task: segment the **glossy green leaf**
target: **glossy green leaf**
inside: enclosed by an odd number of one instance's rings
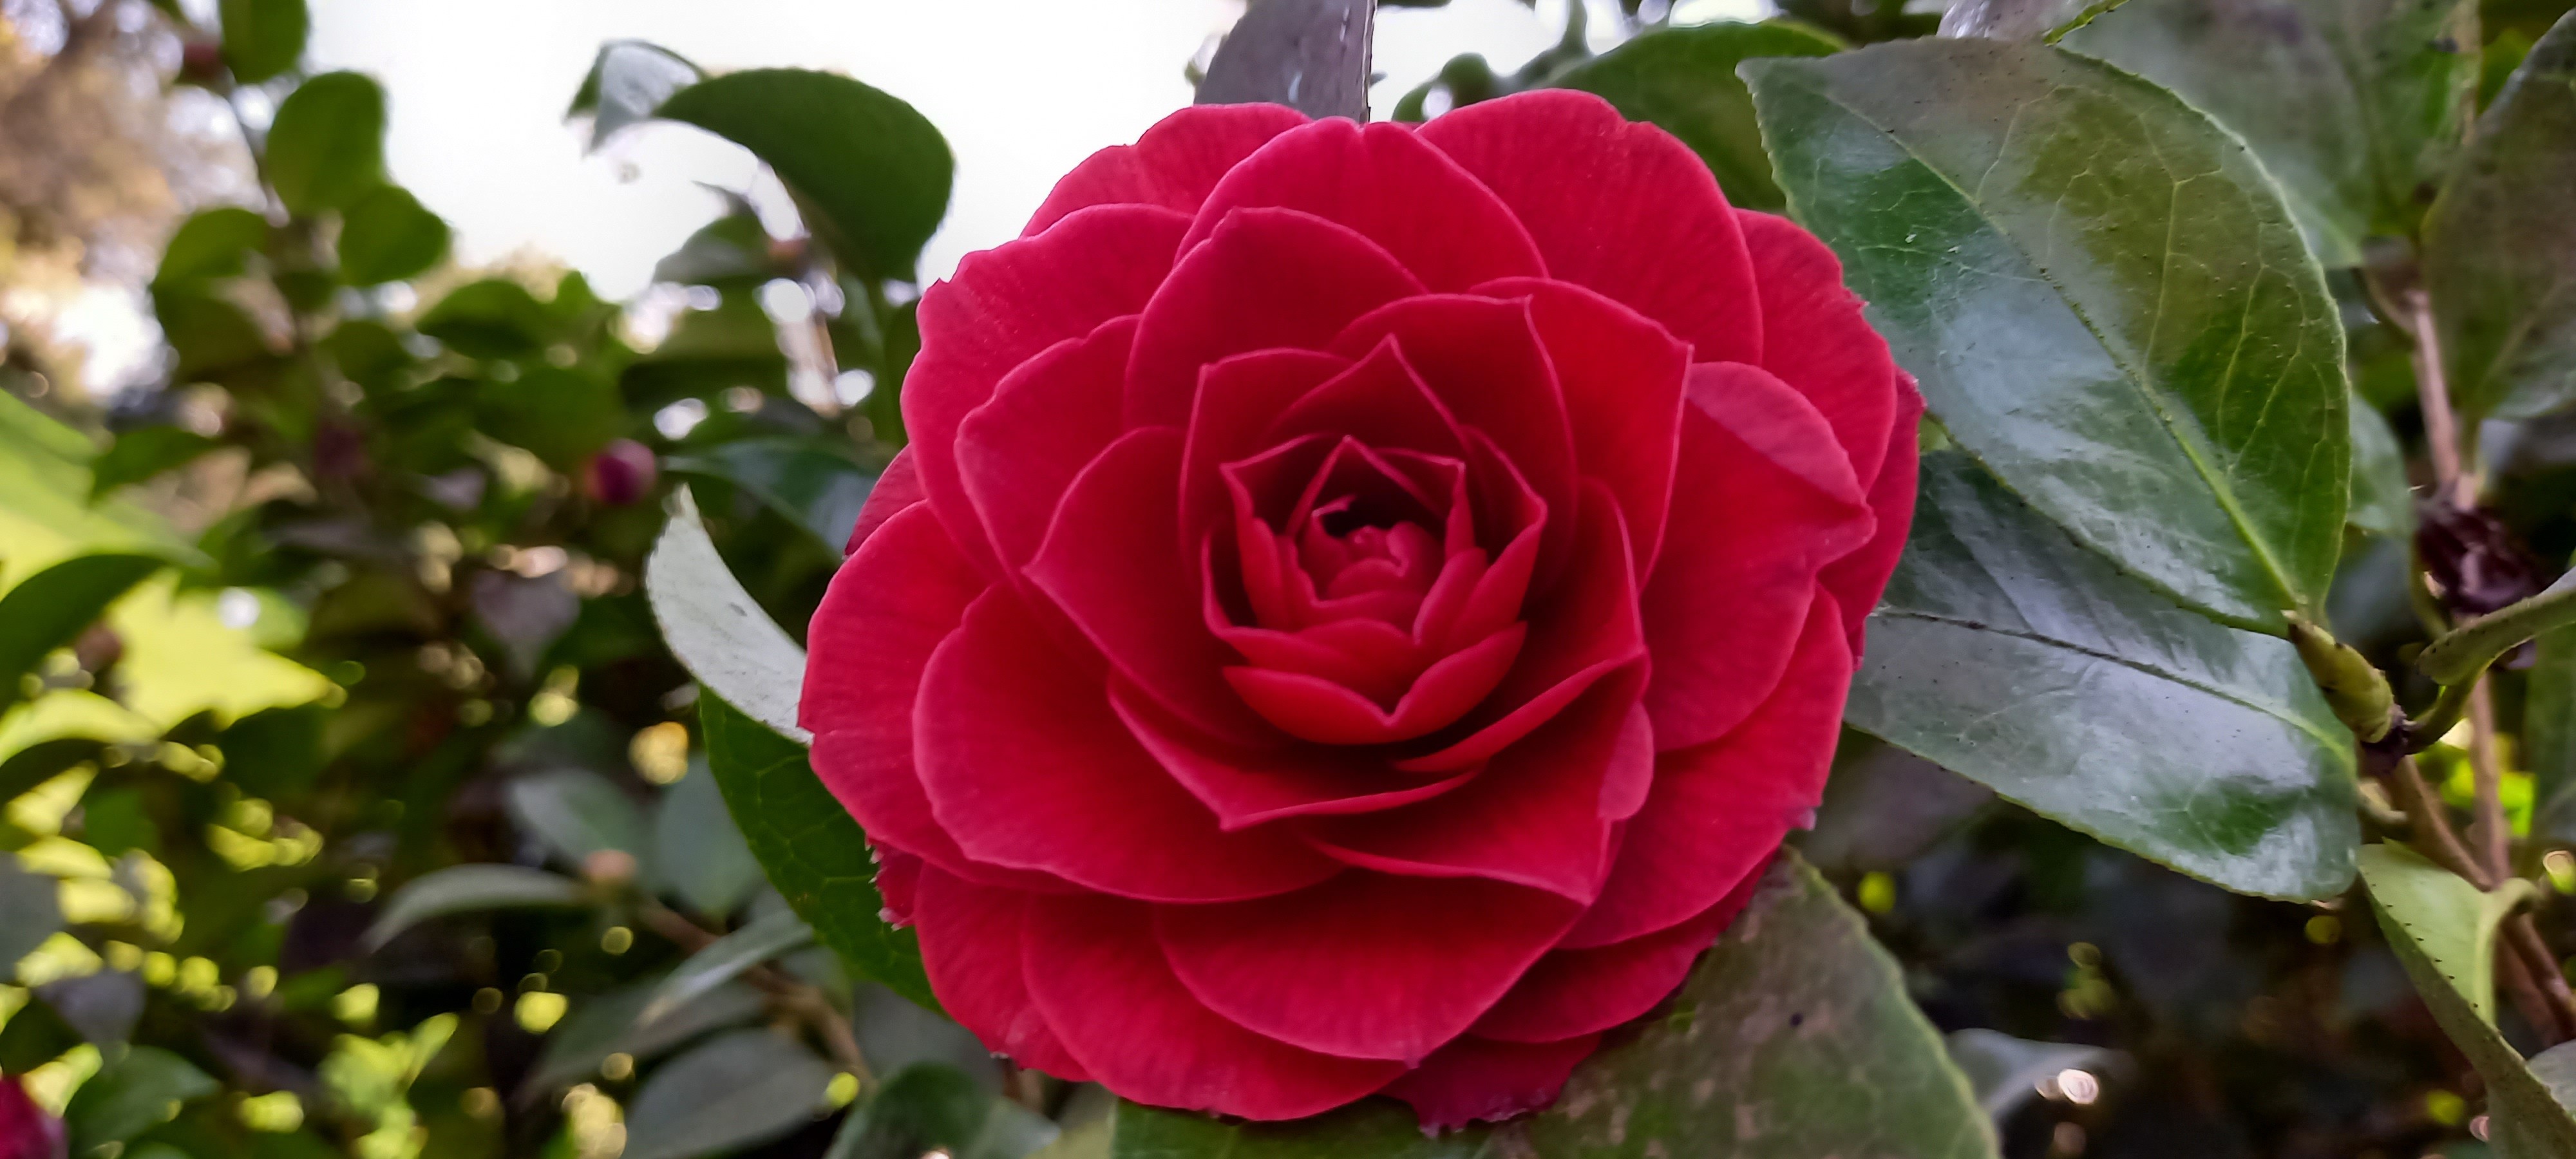
[[[869,279],[912,279],[916,256],[946,213],[954,164],[944,137],[909,104],[851,78],[806,70],[758,69],[727,74],[681,89],[660,106],[657,116],[696,125],[744,146],[771,167],[805,210],[806,226],[855,272]]]
[[[2328,708],[2288,642],[2212,624],[2137,584],[2073,543],[1956,452],[1936,452],[1925,459],[1921,498],[1909,547],[1869,628],[1869,647],[1852,689],[1845,716],[1852,724],[2078,830],[2237,892],[2302,900],[2335,896],[2349,886],[2357,840],[2354,740]]]
[[[830,1065],[782,1035],[766,1029],[742,1029],[721,1034],[655,1068],[627,1107],[625,1159],[680,1159],[738,1150],[785,1135],[812,1119],[823,1107],[823,1091],[835,1073]]]
[[[523,285],[507,279],[491,278],[469,283],[450,292],[418,319],[417,330],[475,359],[522,358],[539,352],[557,336],[554,318]]]
[[[1376,1100],[1298,1124],[1233,1125],[1196,1115],[1121,1104],[1113,1151],[1116,1159],[1479,1159],[1534,1155],[1557,1159],[1651,1159],[1721,1155],[1731,1159],[1990,1159],[1998,1152],[1994,1131],[1934,1029],[1906,996],[1902,971],[1825,881],[1785,851],[1766,874],[1745,911],[1698,965],[1668,1007],[1576,1068],[1556,1106],[1522,1121],[1426,1138],[1408,1109]]]
[[[307,80],[281,102],[267,136],[266,169],[269,182],[289,211],[302,216],[349,206],[383,180],[384,91],[370,78],[354,72],[331,72]]]
[[[1708,164],[1732,205],[1775,212],[1786,204],[1763,145],[1749,92],[1734,70],[1745,59],[1779,56],[1825,57],[1841,47],[1829,38],[1792,23],[1717,23],[1652,30],[1559,75],[1552,83],[1604,96],[1628,119],[1650,121],[1682,139]]]
[[[515,824],[540,838],[565,863],[577,867],[592,854],[609,851],[625,852],[640,862],[649,862],[649,832],[641,810],[622,790],[597,773],[577,768],[559,768],[512,779],[504,789],[504,804]]]
[[[446,253],[450,236],[447,224],[402,187],[385,184],[358,198],[345,212],[338,248],[342,276],[353,286],[368,286],[412,277],[431,269]]]
[[[309,17],[305,0],[222,0],[219,10],[223,36],[223,57],[236,82],[255,85],[292,69],[303,54],[309,29]]]
[[[183,427],[160,425],[129,429],[118,433],[113,443],[93,461],[93,497],[131,483],[140,482],[183,465],[222,445],[218,440]]]
[[[59,906],[59,887],[56,879],[24,869],[15,857],[0,857],[0,961],[14,964],[64,926]]]
[[[24,695],[23,682],[54,649],[69,646],[120,597],[168,564],[165,560],[145,555],[101,554],[72,558],[25,578],[0,595],[0,709],[15,703]]]
[[[763,727],[708,689],[700,690],[699,707],[710,767],[737,824],[779,894],[855,972],[936,1011],[913,930],[890,927],[882,917],[883,902],[874,885],[875,864],[862,830],[813,773],[800,746]]]
[[[440,916],[507,908],[580,906],[588,896],[581,882],[546,871],[513,865],[476,863],[451,866],[416,878],[396,891],[381,908],[362,941],[371,950],[379,948],[410,927]]]
[[[267,241],[269,222],[256,211],[232,205],[201,210],[183,222],[164,248],[154,280],[155,286],[172,286],[236,276],[243,274],[248,254],[260,251]]]
[[[566,114],[591,115],[594,119],[588,148],[596,150],[621,129],[652,117],[655,111],[676,91],[705,79],[703,71],[687,59],[661,46],[638,40],[618,40],[603,44]]]
[[[476,425],[494,438],[525,448],[559,470],[570,471],[579,468],[586,458],[629,429],[629,417],[615,384],[581,367],[564,368],[548,365],[525,369],[510,381],[485,381],[478,386],[475,403]]]
[[[75,1155],[100,1154],[99,1149],[128,1140],[174,1117],[183,1103],[215,1093],[218,1083],[179,1055],[153,1046],[132,1046],[81,1085],[65,1109],[64,1118]]]
[[[826,548],[837,553],[849,539],[875,479],[841,448],[847,444],[830,440],[778,437],[731,440],[663,459],[663,468],[676,474],[702,476],[730,483],[747,491],[817,537]]]
[[[1374,5],[1366,0],[1269,0],[1248,9],[1228,32],[1196,86],[1194,104],[1272,103],[1288,105],[1313,118],[1340,117],[1366,121]]]
[[[984,1130],[996,1100],[959,1070],[936,1063],[921,1063],[898,1070],[864,1104],[851,1112],[824,1159],[911,1159],[935,1152],[963,1157]]]
[[[811,738],[796,722],[805,664],[805,652],[772,621],[735,579],[708,537],[690,492],[683,486],[671,493],[671,517],[646,564],[645,583],[655,617],[673,654],[703,686],[758,723],[800,744]],[[759,842],[738,803],[735,814],[758,852]],[[728,773],[718,765],[720,781]]]
[[[2339,267],[2360,264],[2363,240],[2374,232],[2405,234],[2449,161],[2476,86],[2478,56],[2462,47],[2477,44],[2474,0],[2131,0],[2064,38],[2063,46],[2107,61],[2162,85],[2241,134],[2279,182],[2320,260]]]
[[[2477,132],[2426,221],[2424,270],[2453,398],[2470,414],[2527,418],[2559,409],[2576,399],[2576,216],[2569,213],[2570,189],[2576,189],[2576,13],[2562,18],[2534,47],[2477,125]]]
[[[759,917],[697,950],[657,986],[638,1017],[638,1025],[649,1025],[673,1014],[690,1002],[740,977],[743,973],[788,952],[813,943],[814,931],[792,911],[780,910]]]
[[[2352,456],[2352,475],[2348,523],[2358,529],[2399,540],[2411,540],[2414,527],[2414,501],[2403,448],[2384,416],[2357,393],[2348,402]]]
[[[660,983],[650,981],[595,998],[575,998],[572,1011],[548,1036],[546,1045],[523,1089],[544,1092],[594,1078],[610,1054],[622,1053],[637,1061],[650,1060],[711,1031],[749,1022],[767,1009],[762,995],[746,984],[735,983],[714,987],[644,1026],[639,1019]]]
[[[2490,1139],[2504,1159],[2549,1159],[2576,1154],[2576,1084],[2567,1083],[2573,1059],[2547,1056],[2550,1082],[2536,1072],[2494,1026],[2494,943],[2499,922],[2529,893],[2529,883],[2516,878],[2507,889],[2488,894],[2400,845],[2374,844],[2362,849],[2360,866],[2386,938],[2437,1021],[2487,1083]]]
[[[2349,474],[2343,331],[2325,285],[2268,177],[2236,138],[2166,92],[2108,66],[2041,45],[1946,39],[1892,43],[1825,58],[1752,60],[1743,65],[1795,216],[1834,247],[1854,288],[1952,438],[2075,537],[2181,601],[2226,621],[2278,633],[2283,610],[2321,607],[2341,546]]]
[[[687,776],[666,789],[655,809],[652,868],[657,879],[694,911],[712,917],[723,917],[739,907],[762,881],[762,870],[726,809],[714,778],[697,758]]]

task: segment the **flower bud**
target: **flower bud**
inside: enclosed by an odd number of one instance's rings
[[[2392,728],[2393,694],[2384,676],[2357,651],[2336,639],[2322,627],[2295,613],[2288,615],[2289,637],[2336,716],[2365,743],[2376,743]]]
[[[201,83],[217,78],[224,68],[221,47],[215,41],[191,40],[183,44],[180,71],[180,79]]]
[[[621,886],[633,881],[638,871],[638,861],[630,854],[620,850],[605,849],[592,852],[582,860],[582,875],[593,884],[610,887]]]
[[[651,493],[658,479],[657,460],[651,450],[635,440],[621,438],[611,442],[588,461],[584,471],[585,490],[595,501],[612,506],[625,506],[641,501]]]
[[[63,1124],[35,1103],[16,1076],[0,1076],[0,1159],[60,1159],[65,1154],[66,1140]]]

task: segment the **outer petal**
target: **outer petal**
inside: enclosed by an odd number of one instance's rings
[[[1350,1102],[1383,1086],[1403,1071],[1400,1063],[1343,1058],[1306,1051],[1254,1033],[1212,1012],[1189,996],[1158,949],[1148,907],[1092,896],[1030,907],[1022,947],[1030,992],[1073,1056],[1097,1079],[1130,1100],[1161,1106],[1210,1110],[1261,1120],[1300,1118]]]
[[[1189,106],[1171,114],[1146,131],[1133,146],[1113,146],[1093,154],[1057,183],[1022,235],[1036,235],[1075,210],[1099,204],[1134,203],[1158,206],[1193,215],[1226,172],[1278,134],[1309,122],[1302,114],[1279,104]]]
[[[1022,920],[1031,895],[979,886],[930,868],[923,871],[918,886],[918,929],[925,969],[942,1006],[993,1051],[1067,1081],[1087,1081],[1089,1076],[1064,1048],[1030,998],[1023,973]]]
[[[1470,1036],[1453,1041],[1383,1092],[1412,1106],[1426,1132],[1462,1127],[1471,1122],[1499,1120],[1547,1106],[1555,1101],[1573,1068],[1597,1049],[1600,1035],[1590,1034],[1554,1042],[1533,1044],[1505,1042]]]
[[[1876,528],[1825,422],[1797,395],[1763,371],[1737,363],[1695,367],[1691,409],[1685,413],[1682,461],[1665,549],[1642,594],[1647,638],[1654,652],[1654,679],[1645,696],[1661,748],[1701,745],[1725,735],[1766,699],[1796,643],[1821,570],[1866,544]]]
[[[1416,1063],[1461,1032],[1503,995],[1580,914],[1580,907],[1549,894],[1471,878],[1436,880],[1351,871],[1315,888],[1246,904],[1156,907],[1156,931],[1171,966],[1192,995],[1232,1021],[1255,1032],[1304,1048],[1347,1057],[1393,1059]]]
[[[1059,343],[1022,364],[1003,379],[992,397],[960,426],[955,453],[965,487],[974,501],[990,539],[1007,567],[1021,568],[1037,553],[1060,500],[1082,469],[1120,434],[1117,411],[1136,320],[1129,316],[1108,322],[1084,337]]]
[[[1324,349],[1349,322],[1389,301],[1422,293],[1422,285],[1382,248],[1352,230],[1295,210],[1254,208],[1237,211],[1181,259],[1144,311],[1131,364],[1124,416],[1129,427],[1186,423],[1202,368],[1230,356],[1270,348]]]
[[[1626,122],[1608,102],[1579,91],[1552,88],[1476,104],[1438,117],[1420,130],[1423,139],[1447,153],[1496,192],[1528,228],[1554,278],[1586,286],[1634,308],[1695,347],[1695,360],[1760,362],[1764,347],[1755,278],[1737,220],[1705,164],[1689,148],[1658,127]]]
[[[1598,901],[1560,945],[1574,950],[1624,941],[1683,923],[1725,898],[1772,857],[1786,833],[1819,803],[1838,732],[1853,665],[1837,606],[1830,600],[1813,600],[1795,658],[1768,701],[1744,725],[1715,744],[1661,754],[1650,799],[1625,829],[1616,863]]]
[[[1154,900],[1215,901],[1268,896],[1321,881],[1336,867],[1283,834],[1265,831],[1222,833],[1213,814],[1173,782],[1124,728],[1108,705],[1099,676],[1067,661],[1010,589],[994,586],[969,607],[959,628],[931,657],[914,717],[919,767],[934,813],[970,856],[988,863],[1045,871],[1109,894]]]
[[[1753,211],[1737,211],[1760,289],[1765,342],[1762,366],[1807,397],[1832,426],[1847,453],[1856,478],[1865,486],[1876,479],[1889,445],[1886,435],[1897,409],[1899,373],[1885,340],[1863,319],[1862,302],[1845,287],[1839,261],[1824,243],[1787,219]]]
[[[1692,965],[1748,903],[1761,874],[1752,873],[1715,906],[1676,926],[1622,942],[1594,948],[1556,951],[1543,958],[1505,998],[1476,1023],[1472,1033],[1485,1038],[1516,1042],[1545,1043],[1605,1030],[1640,1016],[1672,994],[1683,983]]]
[[[1182,245],[1184,250],[1207,237],[1230,214],[1246,207],[1275,207],[1303,211],[1345,226],[1379,244],[1433,291],[1460,291],[1493,278],[1542,275],[1545,268],[1528,233],[1492,192],[1407,126],[1384,123],[1361,126],[1336,117],[1282,133],[1229,172],[1210,193]]]
[[[958,428],[1013,369],[1058,342],[1087,335],[1105,321],[1141,310],[1170,269],[1170,258],[1188,221],[1178,213],[1157,207],[1124,205],[1084,209],[1041,236],[1021,239],[966,257],[953,277],[926,290],[918,308],[922,347],[905,380],[900,404],[924,491],[968,558],[989,575],[997,574],[994,554],[963,486],[953,450]]]
[[[1824,588],[1841,606],[1855,657],[1861,653],[1865,625],[1899,559],[1908,536],[1916,501],[1919,458],[1917,427],[1925,404],[1909,378],[1899,377],[1900,400],[1887,455],[1867,498],[1877,516],[1877,532],[1868,545],[1829,566],[1820,577]]]
[[[907,447],[896,452],[870,490],[845,548],[845,556],[855,555],[869,536],[895,514],[925,499],[916,464],[911,448]]]

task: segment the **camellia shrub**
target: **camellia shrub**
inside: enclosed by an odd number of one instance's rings
[[[818,71],[711,71],[651,44],[608,44],[570,102],[595,144],[656,119],[745,147],[791,196],[797,231],[743,197],[656,269],[677,315],[603,302],[575,275],[455,271],[443,222],[383,172],[384,93],[355,73],[304,74],[301,0],[241,0],[188,38],[177,82],[241,103],[264,201],[200,211],[172,236],[150,290],[170,373],[98,412],[16,381],[0,408],[0,845],[0,1155],[1031,1158],[2575,1156],[2576,602],[2554,562],[2576,551],[2576,22],[2559,3],[1960,0],[1940,16],[1809,0],[1769,22],[1682,24],[1634,4],[1601,54],[1575,4],[1563,43],[1508,75],[1462,56],[1370,124],[1365,0],[1259,0],[1203,68],[1199,102],[1065,174],[1022,232],[924,287],[917,257],[945,214],[954,164],[936,128],[893,94]]]

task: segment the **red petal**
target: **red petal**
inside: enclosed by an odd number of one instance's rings
[[[1588,287],[1636,309],[1694,347],[1694,360],[1759,362],[1764,348],[1757,285],[1737,220],[1704,162],[1676,139],[1653,125],[1627,123],[1605,100],[1573,90],[1551,88],[1472,105],[1438,117],[1420,130],[1423,139],[1441,149],[1496,192],[1528,229],[1554,278]]]
[[[1732,363],[1694,367],[1692,405],[1684,417],[1684,449],[1665,549],[1644,590],[1643,606],[1654,657],[1654,679],[1645,696],[1660,747],[1688,748],[1723,736],[1768,696],[1802,628],[1820,571],[1866,544],[1876,526],[1825,423],[1800,396],[1761,370]]]
[[[1141,203],[1194,214],[1224,174],[1278,134],[1307,123],[1306,117],[1282,105],[1194,105],[1172,113],[1147,130],[1133,146],[1113,146],[1096,152],[1058,182],[1022,235],[1035,235],[1077,209],[1100,204]]]
[[[1131,366],[1124,414],[1128,426],[1179,425],[1188,420],[1202,367],[1231,356],[1271,348],[1325,349],[1349,322],[1390,301],[1423,292],[1420,283],[1379,246],[1345,227],[1291,209],[1244,209],[1231,214],[1206,241],[1185,253],[1145,309]]]
[[[1326,1056],[1258,1035],[1198,1004],[1180,984],[1159,948],[1148,907],[1097,897],[1055,901],[1029,908],[1022,950],[1032,996],[1068,1049],[1098,1081],[1129,1100],[1160,1106],[1209,1110],[1261,1120],[1300,1118],[1347,1103],[1378,1089],[1402,1071],[1401,1064]]]
[[[1496,1121],[1549,1106],[1557,1099],[1573,1068],[1597,1049],[1599,1035],[1586,1035],[1561,1041],[1539,1044],[1501,1042],[1469,1036],[1448,1044],[1413,1071],[1387,1086],[1384,1093],[1411,1105],[1426,1132],[1456,1128],[1478,1121]]]
[[[1754,871],[1715,906],[1673,927],[1618,943],[1580,950],[1559,949],[1542,958],[1513,990],[1474,1025],[1473,1033],[1487,1038],[1530,1043],[1550,1042],[1605,1030],[1643,1015],[1679,988],[1697,957],[1708,948],[1748,903],[1761,875]]]
[[[1886,341],[1863,319],[1863,303],[1845,287],[1839,261],[1824,243],[1787,219],[1751,210],[1737,213],[1759,285],[1766,342],[1761,365],[1804,395],[1832,426],[1848,456],[1856,478],[1866,484],[1877,477],[1889,445],[1885,437],[1897,409],[1898,371]]]
[[[1281,134],[1233,169],[1208,196],[1183,244],[1184,251],[1209,235],[1232,213],[1251,206],[1299,210],[1347,227],[1382,246],[1432,291],[1456,291],[1498,277],[1542,275],[1545,269],[1527,232],[1493,193],[1438,150],[1426,145],[1410,127],[1384,123],[1361,126],[1339,118],[1316,122]]]
[[[1533,326],[1528,303],[1459,295],[1426,295],[1394,302],[1357,320],[1334,341],[1335,350],[1356,358],[1391,335],[1398,341],[1406,362],[1460,423],[1486,434],[1553,512],[1573,510],[1576,475],[1569,426],[1556,377]],[[1563,566],[1563,554],[1574,530],[1566,520],[1556,519],[1543,535],[1539,564],[1542,585]]]
[[[1321,885],[1284,896],[1230,905],[1156,907],[1156,932],[1181,983],[1211,1009],[1252,1031],[1304,1048],[1347,1057],[1418,1061],[1462,1031],[1494,1003],[1565,930],[1580,908],[1549,894],[1472,878],[1437,880],[1351,871]]]
[[[1352,438],[1379,449],[1401,448],[1454,458],[1465,454],[1465,445],[1454,418],[1408,364],[1392,336],[1373,347],[1345,371],[1323,383],[1285,409],[1260,440],[1275,444],[1313,433]]]
[[[1648,803],[1627,824],[1616,863],[1594,907],[1563,941],[1562,948],[1575,949],[1623,941],[1679,924],[1715,905],[1766,862],[1788,831],[1818,805],[1838,734],[1853,667],[1838,609],[1831,600],[1814,600],[1790,666],[1767,701],[1739,728],[1714,744],[1661,754]]]
[[[992,1051],[1067,1081],[1088,1081],[1089,1076],[1067,1052],[1031,1000],[1024,977],[1022,956],[1023,918],[1032,895],[979,886],[930,868],[921,872],[917,926],[924,967],[941,1006]]]
[[[1308,839],[1324,851],[1351,864],[1399,875],[1441,877],[1473,876],[1540,889],[1586,905],[1597,896],[1609,867],[1613,822],[1600,811],[1606,788],[1614,782],[1646,785],[1654,766],[1651,742],[1635,745],[1622,725],[1633,709],[1638,679],[1600,684],[1581,702],[1526,739],[1502,751],[1473,782],[1433,802],[1311,826]]]
[[[1085,336],[1111,318],[1139,312],[1163,280],[1188,219],[1168,209],[1133,205],[1095,207],[1075,214],[1047,232],[965,257],[952,279],[929,287],[919,303],[922,346],[902,386],[901,408],[924,491],[969,560],[990,575],[998,575],[998,563],[962,483],[954,448],[958,427],[1014,368],[1060,341]]]
[[[1331,874],[1333,865],[1283,834],[1262,830],[1224,834],[1212,813],[1167,776],[1113,714],[1097,677],[1066,661],[1010,588],[995,586],[969,606],[961,626],[931,657],[915,716],[919,769],[935,814],[969,855],[986,862],[1048,872],[1104,893],[1155,900],[1212,901],[1260,897],[1307,886]]]
[[[1060,342],[1014,369],[996,388],[993,396],[960,425],[955,453],[963,481],[1004,564],[1015,570],[1036,555],[1060,500],[1084,467],[1121,434],[1116,415],[1136,319],[1129,317],[1109,321],[1085,337]]]
[[[1919,450],[1917,428],[1925,404],[1910,380],[1899,376],[1900,401],[1884,462],[1867,498],[1877,519],[1877,532],[1867,545],[1826,568],[1820,577],[1823,588],[1841,605],[1854,656],[1861,655],[1866,619],[1876,605],[1902,553],[1915,508]]]
[[[1240,749],[1195,732],[1122,681],[1111,683],[1111,702],[1131,731],[1173,777],[1217,814],[1222,828],[1230,831],[1291,817],[1364,813],[1401,806],[1447,793],[1476,776],[1476,770],[1427,781],[1345,752],[1298,745],[1271,750]]]
[[[870,490],[845,548],[845,557],[855,554],[874,531],[895,514],[925,499],[915,462],[909,446],[896,452]]]
[[[1227,692],[1216,673],[1236,659],[1201,623],[1198,572],[1179,542],[1176,483],[1181,455],[1181,433],[1168,427],[1132,431],[1099,455],[1071,484],[1044,543],[1024,574],[1066,614],[1117,671],[1197,727],[1240,742],[1259,743],[1271,730]]]
[[[1270,444],[1259,436],[1291,404],[1350,365],[1338,356],[1303,350],[1265,350],[1221,360],[1203,369],[1187,432],[1182,468],[1182,528],[1185,539],[1195,540],[1232,511],[1220,466],[1248,457]]]
[[[1429,666],[1405,693],[1392,712],[1381,709],[1367,697],[1343,685],[1301,673],[1235,665],[1222,670],[1226,680],[1257,713],[1291,735],[1326,745],[1368,745],[1414,739],[1449,725],[1472,708],[1504,678],[1526,635],[1526,625],[1514,624]]]
[[[898,928],[911,925],[915,910],[919,878],[927,867],[923,859],[888,845],[871,841],[871,849],[878,863],[874,884],[884,904],[880,917]]]
[[[1571,430],[1577,469],[1609,486],[1627,520],[1640,574],[1648,572],[1660,544],[1671,498],[1690,351],[1657,324],[1607,297],[1563,281],[1511,280],[1479,287],[1477,293],[1529,299],[1532,321],[1557,374]]]

